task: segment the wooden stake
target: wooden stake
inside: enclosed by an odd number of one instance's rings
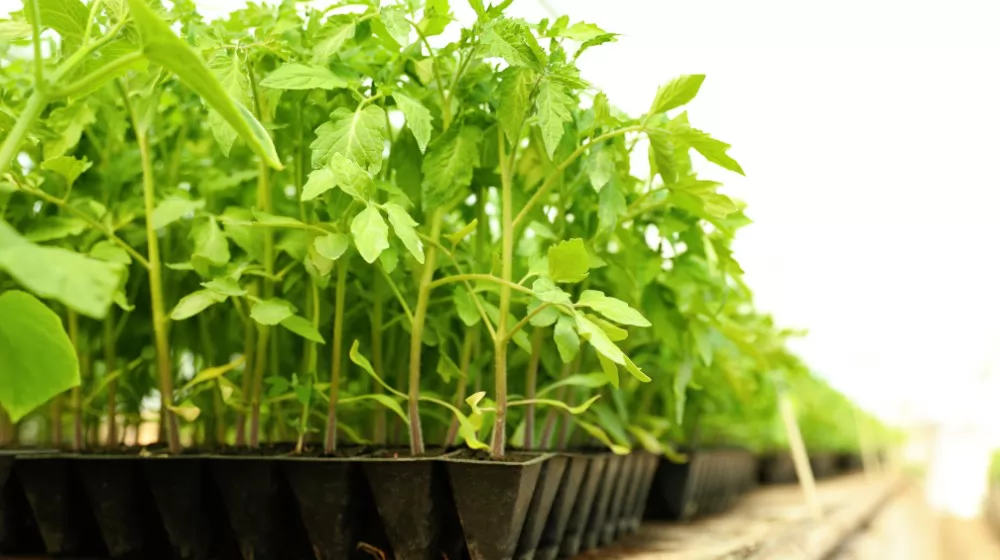
[[[818,521],[822,516],[822,511],[817,494],[814,476],[809,461],[806,448],[802,439],[793,405],[786,392],[782,392],[779,396],[779,404],[782,418],[788,438],[796,473],[805,497],[806,503],[812,518]]]

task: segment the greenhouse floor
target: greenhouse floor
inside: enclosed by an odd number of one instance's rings
[[[905,490],[905,484],[897,477],[856,474],[823,481],[818,484],[817,493],[823,512],[823,520],[815,521],[810,518],[800,487],[796,485],[769,486],[753,491],[728,513],[683,524],[647,521],[636,536],[616,546],[583,554],[577,559],[635,560],[781,559],[786,560],[827,558],[848,537],[879,512],[886,503]],[[889,558],[884,556],[865,556],[865,558]]]

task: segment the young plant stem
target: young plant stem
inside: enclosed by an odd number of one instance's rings
[[[435,272],[437,256],[437,248],[431,244],[427,249],[419,286],[417,303],[414,312],[414,318],[411,330],[408,390],[408,414],[410,421],[410,441],[411,455],[416,456],[424,454],[425,450],[422,429],[419,414],[420,378],[423,330],[425,325],[430,297],[432,280]],[[440,236],[442,219],[442,211],[438,209],[433,211],[431,218],[431,238],[436,242]]]
[[[310,407],[308,403],[304,403],[299,417],[298,430],[295,452],[297,454],[301,454],[303,450],[308,426],[308,419]],[[318,284],[313,280],[310,280],[309,302],[311,303],[311,320],[313,327],[318,329],[320,316],[320,305]],[[315,378],[317,366],[317,345],[314,341],[306,340],[306,374],[311,378]]]
[[[81,390],[79,384],[71,389],[71,398],[73,413],[73,433],[71,447],[74,451],[79,451],[83,449],[83,428]],[[81,347],[81,343],[79,331],[79,320],[76,312],[70,309],[67,316],[68,330],[69,337],[77,356],[80,368],[81,382],[82,384],[84,375],[83,370],[84,352]]]
[[[501,242],[502,248],[501,259],[502,281],[500,288],[499,317],[497,323],[494,348],[495,356],[495,388],[496,412],[491,449],[491,456],[495,458],[503,457],[505,453],[505,435],[507,404],[507,350],[509,341],[507,336],[508,318],[510,312],[513,256],[513,196],[509,165],[507,164],[506,143],[502,127],[497,127],[502,190],[501,195]]]
[[[455,407],[460,407],[466,397],[470,364],[471,360],[474,339],[479,335],[478,329],[467,329],[464,334],[459,366],[461,375],[456,390],[456,397],[454,403]],[[444,447],[449,447],[454,445],[459,426],[457,418],[453,418],[449,427],[444,443]]]
[[[260,411],[260,403],[264,374],[267,363],[270,327],[265,325],[259,325],[257,343],[253,384],[251,388],[251,416],[249,440],[249,446],[256,449],[259,445]],[[264,300],[272,298],[274,293],[274,237],[272,228],[266,228],[262,231],[264,238],[264,273],[262,294]],[[273,212],[271,185],[269,181],[269,168],[267,163],[261,159],[259,165],[256,206],[261,210],[268,213]],[[255,112],[258,120],[263,119],[264,113],[261,96],[258,91],[255,70],[251,68],[249,74]]]
[[[550,449],[555,423],[558,417],[558,413],[555,407],[550,407],[546,415],[545,422],[541,433],[539,439],[541,449]],[[569,376],[574,362],[569,362],[563,364],[560,374],[560,380]],[[557,388],[555,400],[564,401],[568,387],[564,386]]]
[[[537,387],[537,375],[539,366],[544,330],[537,327],[533,332],[532,337],[532,353],[529,360],[526,377],[526,399],[531,400],[535,399]],[[524,449],[529,450],[533,449],[534,443],[535,407],[534,403],[530,402],[526,405],[525,416]]]
[[[61,447],[63,442],[62,429],[62,414],[64,394],[60,393],[54,397],[50,406],[50,443],[57,448]]]
[[[112,307],[103,322],[103,336],[105,375],[109,374],[115,370],[117,361],[114,312]],[[117,378],[110,381],[107,386],[107,430],[106,447],[117,446],[119,437],[117,423],[117,387],[118,383]]]
[[[372,364],[375,371],[378,376],[385,380],[383,362],[383,312],[382,289],[383,280],[377,272],[373,276],[373,296],[374,300],[371,320],[372,356]],[[386,412],[384,407],[379,407],[375,413],[373,436],[374,443],[381,445],[385,443],[386,433]],[[383,395],[384,389],[380,383],[374,383],[374,393]]]
[[[248,396],[250,391],[255,362],[252,358],[255,347],[256,324],[251,318],[247,317],[244,326],[244,366],[241,387],[242,395],[245,400]],[[242,446],[246,444],[246,415],[244,409],[240,409],[237,414],[235,421],[236,432],[235,437],[235,445]],[[256,296],[257,292],[257,283],[251,283],[248,289],[248,295],[252,296]]]
[[[272,415],[273,419],[271,423],[277,433],[277,441],[283,442],[288,441],[288,426],[285,403],[281,400],[272,404]],[[269,370],[271,373],[280,371],[279,359],[280,353],[280,347],[279,343],[282,336],[281,329],[273,329],[270,338],[269,361],[270,366]],[[270,437],[274,436],[273,431],[270,431]]]
[[[324,452],[329,454],[337,451],[337,422],[336,409],[339,396],[339,388],[342,364],[344,310],[345,304],[347,270],[348,260],[345,256],[336,263],[335,313],[334,322],[331,373],[328,414],[324,445]]]
[[[165,432],[169,453],[176,454],[181,452],[178,423],[176,416],[171,410],[173,394],[173,380],[169,348],[167,317],[164,310],[162,270],[159,248],[159,239],[153,223],[149,217],[153,216],[155,207],[155,183],[146,127],[139,120],[129,98],[129,94],[122,82],[118,81],[122,96],[131,118],[141,157],[143,191],[148,257],[151,307],[157,363],[158,383],[161,396],[160,421],[165,424]]]

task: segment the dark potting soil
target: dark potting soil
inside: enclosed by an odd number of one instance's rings
[[[441,459],[447,467],[456,508],[472,560],[488,560],[512,557],[516,549],[543,465],[551,458],[551,454],[511,452],[500,460],[472,458],[483,456],[472,452],[458,452]]]

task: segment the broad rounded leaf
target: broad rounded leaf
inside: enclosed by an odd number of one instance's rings
[[[388,227],[377,208],[373,206],[369,206],[357,215],[351,223],[351,232],[356,246],[363,259],[370,264],[374,262],[384,250],[389,247],[388,236]]]
[[[251,310],[250,316],[257,322],[264,325],[275,325],[294,315],[294,308],[291,303],[279,298],[272,298],[270,299],[258,301]]]
[[[310,321],[303,317],[298,315],[293,315],[279,322],[282,326],[296,334],[308,340],[322,344],[325,344],[325,341],[314,325]]]
[[[413,133],[421,152],[425,151],[433,130],[432,121],[432,116],[429,110],[417,100],[402,93],[398,92],[394,92],[393,97],[399,109],[403,112],[407,125]]]
[[[575,238],[552,245],[548,251],[548,269],[549,277],[555,282],[573,283],[582,281],[588,274],[590,259],[583,240],[579,238]]]
[[[35,297],[20,291],[10,291],[0,295],[0,354],[0,402],[6,410],[12,421],[17,422],[27,414],[56,395],[81,383],[77,356],[58,316]]]
[[[419,263],[423,264],[424,260],[424,253],[422,243],[417,233],[415,228],[418,224],[406,211],[403,207],[395,203],[389,202],[384,205],[390,223],[396,235],[403,243],[407,249]]]
[[[224,301],[227,296],[210,289],[203,289],[191,293],[182,298],[170,313],[170,319],[177,321],[186,319],[196,315],[212,305]]]
[[[323,257],[330,260],[337,260],[342,256],[349,246],[349,236],[339,233],[332,233],[327,235],[317,237],[314,241],[314,247],[316,252]]]

